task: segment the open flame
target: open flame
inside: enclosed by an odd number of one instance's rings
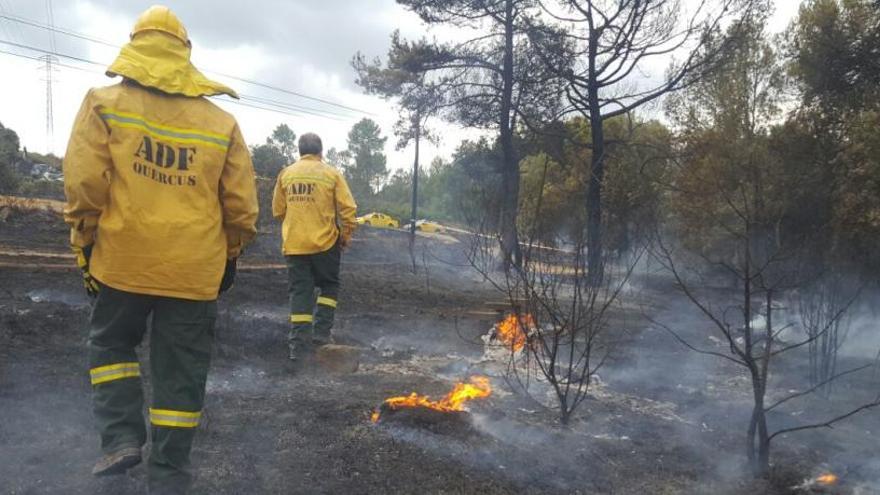
[[[465,403],[474,399],[488,397],[492,393],[489,378],[484,376],[473,376],[469,378],[469,383],[458,382],[451,391],[439,400],[433,402],[428,396],[418,394],[414,392],[407,396],[392,397],[385,400],[383,406],[393,410],[422,407],[443,412],[463,411]],[[377,409],[371,416],[371,420],[374,424],[379,421],[381,414]]]
[[[510,314],[503,320],[495,325],[495,337],[514,352],[521,350],[527,342],[528,330],[535,327],[535,322],[533,317],[529,314],[520,315]],[[527,327],[524,330],[523,326]]]
[[[794,491],[810,491],[817,486],[827,486],[836,485],[840,480],[838,476],[830,472],[826,472],[815,477],[807,478],[799,485],[791,487]]]
[[[826,473],[819,476],[815,479],[815,482],[822,485],[832,485],[837,483],[839,478],[835,474],[831,473]]]

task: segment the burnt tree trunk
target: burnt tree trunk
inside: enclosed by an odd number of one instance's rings
[[[772,357],[773,341],[774,337],[773,312],[774,291],[767,288],[765,296],[766,312],[763,355],[760,360],[761,367],[759,371],[758,380],[760,394],[755,401],[755,408],[760,408],[760,415],[758,416],[757,433],[758,450],[757,455],[756,473],[762,475],[769,471],[769,457],[770,441],[766,419],[766,410],[764,406],[769,372],[770,361]]]
[[[413,273],[416,273],[415,242],[416,223],[417,215],[418,193],[419,165],[420,140],[421,130],[421,113],[417,110],[415,118],[415,152],[413,170],[412,202],[409,247]]]
[[[513,144],[513,131],[511,114],[513,110],[512,98],[513,94],[513,64],[514,0],[505,0],[505,42],[502,75],[502,89],[500,115],[500,139],[502,151],[502,189],[500,227],[501,245],[503,260],[503,267],[506,271],[512,266],[521,266],[522,258],[518,237],[517,228],[518,201],[520,184],[519,167]]]
[[[561,399],[559,405],[560,413],[560,423],[567,426],[570,422],[572,412],[568,406],[567,401]]]
[[[760,375],[760,371],[753,369],[752,373],[754,406],[747,437],[748,445],[748,458],[755,476],[761,476],[769,472],[769,453],[770,443],[764,404],[765,388],[765,381]]]
[[[602,212],[602,187],[604,179],[605,155],[604,132],[602,119],[591,117],[592,135],[592,143],[593,149],[590,167],[590,177],[587,194],[587,202],[586,206],[588,218],[587,229],[587,244],[588,256],[587,260],[588,280],[589,284],[595,287],[600,285],[602,281],[603,265],[603,235]]]
[[[591,132],[592,150],[586,203],[587,217],[587,280],[591,286],[596,287],[602,282],[603,262],[602,187],[604,179],[605,160],[604,123],[602,117],[598,91],[599,87],[596,70],[598,34],[591,26],[590,32],[589,59],[589,77],[588,100]]]
[[[754,356],[754,338],[752,322],[753,318],[753,294],[752,249],[751,226],[747,221],[743,243],[744,250],[743,283],[743,351],[745,363],[749,371],[753,392],[753,409],[747,432],[747,457],[753,472],[757,475],[762,473],[760,455],[762,440],[767,438],[766,417],[763,403],[764,387],[761,371]]]
[[[755,249],[752,244],[755,230],[749,220],[745,225],[744,254],[743,314],[744,322],[744,359],[749,370],[753,391],[753,410],[747,433],[747,457],[753,472],[757,476],[764,476],[769,470],[769,451],[770,443],[766,417],[765,400],[769,363],[771,357],[772,325],[772,306],[773,292],[768,290],[766,294],[767,309],[763,340],[763,349],[760,356],[755,356],[755,348],[761,340],[756,342],[752,323],[755,312],[753,308],[753,299],[755,288],[754,280],[762,273],[760,269],[753,272]]]

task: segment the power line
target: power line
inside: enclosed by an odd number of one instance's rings
[[[294,117],[303,117],[301,112],[288,111],[281,108],[273,108],[229,99],[220,101],[254,109],[276,113]],[[59,62],[55,62],[53,66],[67,69],[71,69],[94,74],[103,74],[103,71],[92,70]],[[38,57],[2,50],[0,50],[0,54],[12,56],[42,62],[44,61],[44,56]],[[343,120],[341,119],[324,115],[317,115],[317,116],[334,120]],[[0,43],[4,43],[1,39]]]
[[[325,110],[320,110],[308,107],[304,107],[297,105],[267,98],[250,95],[240,94],[241,99],[253,101],[259,103],[272,105],[315,115],[330,115],[344,118],[347,117],[351,117],[351,115],[338,113]]]
[[[242,93],[242,98],[249,98],[255,100],[259,100],[264,103],[272,104],[286,107],[290,109],[304,112],[312,115],[325,116],[316,112],[320,112],[341,117],[346,117],[350,116],[324,109],[311,108],[262,97],[252,96],[247,96]],[[108,42],[76,33],[68,32],[58,28],[57,31],[70,36],[88,41],[105,45],[110,47],[119,48],[118,46]],[[60,56],[73,59],[82,62],[103,66],[106,65],[100,63],[68,55],[58,54]],[[24,20],[24,24],[44,29],[49,29],[49,27],[33,22]],[[268,87],[277,91],[287,92],[284,89],[271,87],[258,82],[250,82],[254,84]],[[23,45],[12,45],[21,48],[32,49],[36,48]],[[6,15],[0,14],[0,18],[11,19],[13,18]],[[234,79],[241,79],[236,77],[217,73],[220,75]],[[356,108],[351,111],[359,111]],[[4,41],[0,40],[0,44]]]
[[[246,103],[234,100],[223,100],[223,102],[260,110],[267,111],[296,117],[303,116],[300,114],[288,111],[251,104]],[[77,70],[94,74],[104,74],[99,71],[91,70],[76,66],[60,63],[55,63],[54,66],[69,69]],[[35,57],[13,52],[2,50],[0,50],[0,54],[8,55],[36,61],[43,61],[43,57]],[[330,117],[320,116],[326,118],[332,118]]]
[[[11,39],[14,38],[11,26],[13,25],[8,22],[0,23],[0,28],[2,28],[3,32],[6,37]],[[1,15],[4,11],[3,5],[0,1],[0,13]]]
[[[42,61],[42,57],[37,57],[9,51],[0,50],[0,54],[8,55],[36,61]],[[81,67],[56,62],[54,65],[57,67],[60,67],[77,70],[85,72],[99,74],[100,72],[83,68]]]
[[[279,106],[309,114],[323,117],[327,115],[332,115],[338,117],[349,117],[351,116],[329,110],[306,107],[268,98],[259,97],[243,94],[241,94],[242,98],[247,98],[275,106]],[[106,67],[106,64],[75,56],[54,52],[50,52],[40,48],[8,41],[0,40],[0,44],[5,44],[19,48],[42,52],[43,53],[50,53],[65,58],[102,67]]]
[[[46,0],[46,7],[47,13],[48,27],[50,31],[50,38],[51,46],[53,51],[57,51],[56,40],[55,36],[54,15],[52,3],[52,0]]]
[[[242,94],[242,97],[263,105],[268,105],[277,109],[268,108],[251,104],[243,104],[246,106],[283,113],[293,116],[300,116],[304,114],[335,120],[341,120],[347,116],[329,111],[304,107],[266,98],[258,97]],[[9,46],[34,51],[48,55],[53,55],[64,58],[100,67],[104,67],[107,65],[102,63],[80,57],[57,52],[53,52],[40,48],[4,40],[0,40],[0,44],[4,44]],[[38,60],[45,60],[41,56]]]
[[[286,111],[282,109],[272,108],[246,103],[242,101],[231,99],[224,99],[223,102],[246,107],[277,113],[286,115],[291,116],[301,116],[301,114],[292,113],[291,111]],[[333,117],[329,116],[319,115],[319,117],[334,120],[341,121],[344,120],[337,117]]]
[[[205,69],[205,71],[224,77],[256,86],[314,101],[351,111],[364,114],[375,116],[372,112],[345,105],[328,100],[308,95],[269,84],[209,69]],[[48,30],[68,36],[114,48],[120,48],[120,46],[111,42],[90,36],[67,29],[43,24],[36,21],[13,15],[0,13],[0,18],[42,29]]]
[[[46,101],[45,105],[46,111],[46,128],[47,150],[51,153],[54,149],[54,119],[53,104],[54,100],[53,95],[53,62],[57,60],[55,56],[48,54],[44,56],[46,77]],[[46,0],[47,17],[50,28],[54,29],[54,15],[52,5],[52,0]],[[50,42],[53,52],[57,52],[55,31],[50,29]]]
[[[45,30],[50,30],[68,36],[114,48],[120,48],[120,46],[105,40],[68,30],[64,28],[56,26],[51,27],[41,23],[18,16],[4,13],[0,9],[0,17],[9,21]]]
[[[364,110],[332,102],[331,101],[309,96],[293,91],[252,80],[231,75],[216,71],[206,70],[220,76],[236,80],[253,85],[303,98],[314,101],[319,102],[348,110],[373,116],[376,114]]]
[[[39,58],[44,63],[46,90],[45,111],[47,150],[52,153],[54,146],[54,123],[53,100],[53,81],[55,68],[53,64],[57,59],[52,54],[47,54]]]
[[[80,57],[59,53],[28,45],[13,42],[6,40],[0,40],[0,44],[3,44],[14,47],[38,52],[46,54],[53,55],[72,60],[102,67],[106,65],[104,64]]]
[[[8,29],[9,37],[15,39],[17,33],[17,39],[21,40],[25,39],[23,32],[20,25],[13,23],[13,21],[7,19],[8,22],[3,24],[8,25]],[[0,0],[0,14],[11,11],[7,4],[2,0]]]

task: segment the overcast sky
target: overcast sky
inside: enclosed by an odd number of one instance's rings
[[[325,147],[345,148],[347,132],[356,121],[365,116],[377,121],[388,136],[398,115],[392,103],[363,94],[354,83],[355,75],[348,62],[358,50],[371,57],[386,55],[391,31],[399,28],[405,37],[435,36],[441,40],[446,33],[430,32],[419,19],[390,0],[231,0],[197,1],[170,1],[166,2],[184,21],[193,42],[193,62],[208,75],[250,97],[267,98],[332,114],[329,118],[302,114],[293,116],[233,104],[225,97],[214,100],[237,117],[249,144],[261,143],[280,122],[289,125],[298,135],[312,130],[324,137]],[[0,53],[0,123],[15,130],[28,150],[63,154],[73,119],[87,88],[114,83],[102,73],[119,49],[57,33],[54,38],[56,52],[102,63],[102,67],[60,58],[62,64],[80,68],[58,67],[53,77],[54,139],[47,140],[45,65],[37,61]],[[55,26],[119,45],[125,43],[136,17],[156,1],[56,0],[52,2]],[[51,49],[53,41],[48,31],[0,18],[0,41]],[[0,14],[16,16],[44,24],[48,21],[47,0],[0,0]],[[460,140],[479,135],[475,132],[444,124],[441,144],[427,147],[424,163],[439,155],[448,158]],[[769,29],[778,32],[785,28],[797,12],[799,0],[776,0],[777,7]],[[212,71],[235,75],[359,110],[351,111],[223,77]],[[412,150],[395,151],[393,135],[387,143],[388,167],[395,169],[411,166]],[[36,58],[42,54],[0,43],[0,50]]]

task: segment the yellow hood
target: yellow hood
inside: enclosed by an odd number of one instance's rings
[[[238,99],[236,92],[223,84],[210,80],[194,67],[190,60],[191,48],[176,38],[160,31],[151,30],[136,34],[129,43],[122,47],[119,55],[107,70],[106,74],[111,77],[121,76],[135,81],[143,86],[154,88],[170,94],[178,94],[191,97],[208,96],[225,94]]]

